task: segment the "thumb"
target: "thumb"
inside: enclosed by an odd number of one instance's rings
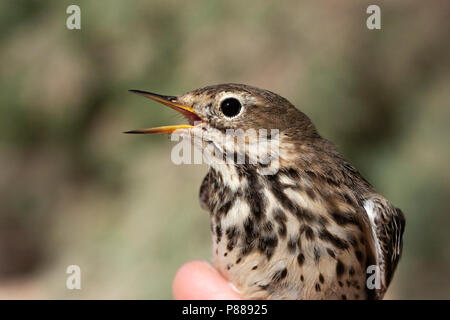
[[[242,299],[238,293],[232,288],[231,284],[216,271],[209,263],[202,261],[192,261],[183,265],[176,273],[173,283],[173,291],[174,299],[181,300],[231,300]]]

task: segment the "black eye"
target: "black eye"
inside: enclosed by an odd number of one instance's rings
[[[223,114],[227,117],[233,117],[238,115],[239,114],[242,107],[240,101],[234,98],[228,98],[224,100],[221,103],[220,107]]]

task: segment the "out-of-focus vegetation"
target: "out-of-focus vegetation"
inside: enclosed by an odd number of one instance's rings
[[[164,136],[127,136],[120,132],[130,129],[175,123],[181,118],[172,110],[128,93],[126,89],[140,89],[174,95],[205,85],[227,82],[246,83],[278,92],[311,117],[323,135],[336,143],[344,154],[379,191],[405,212],[407,219],[404,254],[388,295],[392,298],[450,298],[450,172],[449,168],[450,70],[450,3],[446,1],[378,1],[382,15],[382,30],[370,31],[365,27],[367,1],[274,2],[141,0],[75,1],[81,7],[82,31],[66,29],[66,9],[73,1],[2,0],[0,7],[0,298],[171,298],[171,280],[177,268],[188,259],[209,259],[210,252],[208,215],[198,206],[198,189],[206,169],[202,166],[176,166],[170,161],[171,142]],[[78,264],[82,271],[82,291],[65,289],[67,265]]]

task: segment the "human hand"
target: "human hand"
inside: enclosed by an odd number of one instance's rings
[[[232,287],[230,283],[219,274],[220,273],[208,263],[204,261],[192,261],[183,265],[176,273],[173,283],[173,295],[175,300],[237,300],[242,298]]]

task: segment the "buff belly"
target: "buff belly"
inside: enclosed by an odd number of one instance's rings
[[[226,244],[226,240],[221,240],[213,246],[213,264],[222,275],[231,282],[243,297],[249,299],[362,299],[366,299],[366,292],[365,288],[366,276],[365,271],[350,251],[340,253],[337,257],[335,252],[333,258],[329,253],[330,249],[325,246],[316,246],[304,247],[301,254],[297,248],[287,255],[288,250],[276,249],[270,259],[258,252],[252,253],[244,257],[239,256],[238,252],[239,248],[229,251]],[[287,242],[281,242],[280,246],[288,246]]]

